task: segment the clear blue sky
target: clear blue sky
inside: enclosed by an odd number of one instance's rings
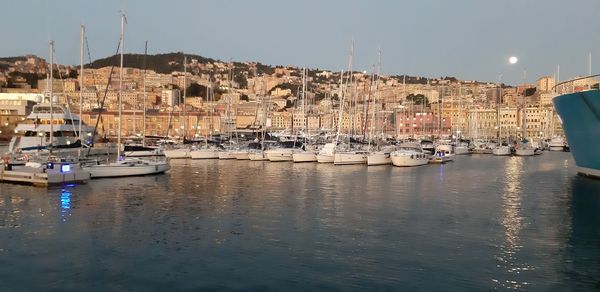
[[[79,60],[79,24],[86,24],[92,58],[97,59],[113,54],[119,37],[119,10],[123,9],[128,17],[125,52],[143,52],[144,41],[149,40],[149,53],[181,51],[224,60],[253,61],[276,65],[292,65],[335,70],[345,69],[351,42],[355,40],[355,70],[370,70],[380,46],[382,51],[382,67],[385,74],[407,74],[431,77],[446,76],[496,82],[499,73],[503,73],[503,81],[513,84],[522,80],[524,69],[530,82],[542,75],[553,75],[559,63],[561,79],[586,74],[588,70],[588,52],[593,53],[592,71],[600,73],[600,0],[474,0],[352,1],[308,0],[298,1],[276,0],[263,1],[237,0],[191,1],[177,0],[162,1],[142,0],[20,0],[2,2],[0,56],[15,56],[30,53],[46,57],[48,40],[55,39],[58,62],[65,64],[77,64]],[[509,66],[507,60],[512,55],[519,57],[519,64]]]

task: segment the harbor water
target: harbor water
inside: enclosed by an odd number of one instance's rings
[[[116,179],[91,180],[88,184],[48,188],[0,184],[0,290],[154,291],[189,290],[330,290],[353,291],[394,290],[561,290],[600,290],[600,181],[576,175],[574,161],[569,153],[549,152],[537,157],[497,157],[489,155],[462,156],[445,165],[428,165],[414,168],[350,166],[311,163],[303,164],[221,160],[174,160],[170,171],[163,175]]]

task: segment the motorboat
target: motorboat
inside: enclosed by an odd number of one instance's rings
[[[421,148],[414,145],[402,145],[395,151],[391,152],[390,157],[391,155],[392,165],[400,167],[405,167],[418,166],[428,164],[431,155],[424,152]]]

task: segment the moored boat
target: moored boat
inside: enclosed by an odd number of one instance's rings
[[[398,147],[400,148],[390,154],[393,166],[403,167],[407,167],[418,166],[428,164],[431,155],[422,151],[422,149],[418,147],[412,147],[408,145]]]

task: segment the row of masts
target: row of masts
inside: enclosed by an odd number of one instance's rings
[[[353,66],[354,42],[352,42],[348,67],[348,76],[344,83],[344,70],[341,71],[340,82],[340,97],[338,122],[336,126],[336,142],[341,133],[341,126],[347,90],[351,96],[349,103],[352,128],[348,136],[353,136],[355,134],[355,121],[354,116],[357,110],[357,96],[348,88],[352,88],[353,82]],[[368,100],[374,106],[377,99],[378,101],[378,94],[371,98],[371,88],[375,83],[375,91],[377,92],[381,65],[381,54],[379,50],[378,55],[378,62],[373,72],[369,94],[365,99],[364,107],[365,113],[365,118],[363,130],[363,138],[366,138],[367,130],[366,116],[368,112]],[[122,95],[123,83],[122,83],[124,71],[123,67],[124,49],[125,44],[124,33],[126,20],[125,15],[121,15],[120,58],[120,72],[119,85],[118,112],[120,117],[122,116]],[[84,75],[84,50],[85,26],[81,25],[80,34],[80,84],[83,85]],[[143,117],[142,144],[145,145],[146,115],[146,104],[147,96],[145,80],[146,66],[144,57],[144,72],[142,77],[144,97],[143,108]],[[306,114],[306,97],[305,93],[306,89],[306,69],[303,69],[302,111],[304,112],[304,121],[303,130],[308,129]],[[187,82],[187,56],[184,56],[184,78],[183,101],[183,115],[186,116],[187,112],[186,100]],[[80,90],[79,101],[79,113],[80,117],[78,125],[78,136],[83,146],[82,119],[83,90]],[[53,80],[54,52],[54,42],[50,40],[50,80]],[[376,114],[375,107],[372,111],[370,132],[371,140],[374,135],[374,129],[373,125]],[[117,144],[121,146],[121,141],[122,119],[119,117]],[[51,118],[53,121],[53,86],[49,86],[50,92],[50,98]],[[50,145],[50,153],[52,149],[54,135],[53,130],[53,122],[51,122]],[[525,136],[525,128],[526,118],[524,112],[522,115],[522,135]],[[592,57],[590,52],[588,70],[591,76],[591,63]],[[187,119],[184,119],[184,133],[187,133]],[[500,128],[498,124],[497,138],[500,139]],[[560,67],[557,67],[556,75],[559,79]],[[497,121],[499,124],[499,109],[497,105]],[[461,99],[459,99],[459,111],[462,110]],[[461,124],[459,121],[459,128],[457,133],[461,133]],[[145,56],[147,53],[147,41],[145,44]],[[134,134],[135,132],[136,120],[134,116]],[[500,86],[500,99],[502,95],[502,87]],[[120,155],[120,147],[117,147],[118,155]],[[525,97],[523,94],[523,108],[524,108]],[[461,94],[461,88],[459,88],[459,97]],[[412,133],[413,128],[412,125],[410,128]],[[377,74],[377,80],[374,79]]]

